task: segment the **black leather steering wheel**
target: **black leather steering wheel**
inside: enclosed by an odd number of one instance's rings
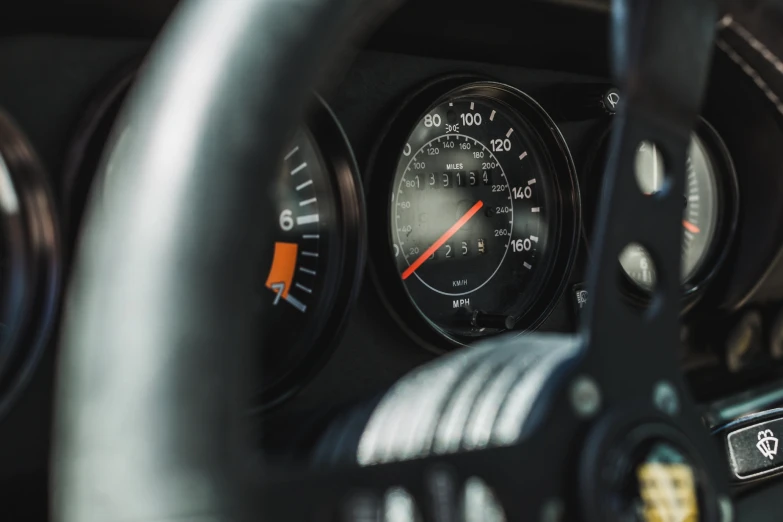
[[[341,46],[388,10],[395,2],[338,0],[194,0],[182,5],[158,42],[114,134],[112,149],[103,166],[108,189],[90,210],[69,295],[57,389],[58,410],[53,484],[55,517],[62,521],[285,520],[358,519],[385,498],[409,498],[424,520],[457,520],[460,491],[480,478],[510,520],[613,520],[621,514],[614,508],[656,442],[676,448],[693,480],[701,520],[734,520],[723,458],[699,420],[682,382],[673,349],[678,338],[680,210],[686,146],[704,89],[718,12],[713,0],[615,1],[615,70],[628,102],[617,118],[598,230],[597,252],[590,276],[592,305],[580,335],[497,341],[424,370],[436,376],[453,365],[506,353],[503,364],[519,364],[514,383],[525,408],[506,438],[490,435],[472,451],[444,452],[402,462],[369,458],[373,466],[270,477],[250,448],[244,406],[249,379],[243,375],[261,340],[250,318],[259,263],[267,244],[263,230],[245,224],[262,222],[258,196],[266,191],[280,153],[316,80],[332,66]],[[641,314],[627,308],[617,290],[613,260],[629,241],[642,241],[652,253],[660,283],[650,308]],[[644,198],[627,175],[640,139],[658,142],[669,165],[669,186],[657,198]],[[388,401],[411,400],[399,392]],[[521,348],[534,355],[517,360]]]

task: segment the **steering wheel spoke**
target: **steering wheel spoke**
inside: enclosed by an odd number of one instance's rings
[[[678,379],[676,356],[679,343],[680,281],[683,200],[686,158],[692,127],[698,115],[709,71],[718,10],[715,0],[614,0],[613,5],[613,63],[616,79],[623,93],[623,100],[615,119],[597,222],[593,256],[588,278],[592,301],[581,326],[587,339],[589,364],[610,396],[623,398],[634,392],[647,394],[652,384],[661,379]],[[634,308],[618,288],[621,276],[618,259],[623,249],[641,246],[650,254],[653,281],[649,305],[644,309]],[[646,144],[659,150],[663,161],[662,180],[657,180],[658,191],[645,194],[637,182],[636,161],[639,148]],[[619,373],[634,375],[632,379],[617,378]]]

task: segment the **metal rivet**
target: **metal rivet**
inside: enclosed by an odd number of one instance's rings
[[[721,522],[733,522],[734,516],[734,512],[733,505],[730,499],[726,495],[721,495],[718,499],[718,503],[720,514],[720,518]]]
[[[676,390],[673,385],[666,381],[661,381],[655,385],[653,393],[653,402],[658,409],[667,414],[673,416],[679,412],[679,398]]]
[[[592,378],[585,376],[579,376],[573,383],[571,387],[571,399],[573,407],[577,415],[584,418],[592,417],[597,413],[601,405],[601,394],[597,384]]]

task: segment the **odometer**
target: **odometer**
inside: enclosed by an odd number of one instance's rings
[[[575,196],[572,163],[561,134],[542,108],[526,95],[507,86],[491,83],[473,83],[446,94],[422,115],[402,147],[392,187],[390,221],[392,247],[398,272],[406,291],[421,314],[439,330],[457,342],[508,329],[527,327],[543,313],[539,299],[553,272],[558,256],[567,258],[560,268],[569,266],[572,236],[566,234],[567,248],[559,249],[562,231],[573,233]],[[564,188],[570,197],[565,205],[560,194]],[[559,272],[557,284],[567,275]]]

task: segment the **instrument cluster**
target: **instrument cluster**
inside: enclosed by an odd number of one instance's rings
[[[556,120],[536,98],[512,86],[484,79],[448,77],[434,81],[406,100],[380,139],[372,163],[369,189],[372,265],[375,282],[400,321],[429,347],[441,351],[468,344],[475,339],[510,331],[521,335],[541,326],[565,291],[583,246],[588,257],[593,215],[601,195],[601,182],[612,115],[622,103],[621,93],[609,86],[589,104],[580,103],[578,119],[593,118],[596,130],[588,134],[587,159],[578,167]],[[716,130],[701,120],[695,129],[687,165],[688,180],[683,200],[682,286],[684,310],[696,304],[723,263],[736,225],[738,210],[738,189],[732,159]],[[628,299],[643,308],[649,301],[655,286],[654,263],[642,245],[632,244],[618,256],[617,269]],[[651,197],[665,188],[665,162],[655,144],[643,141],[638,148],[635,176],[641,191]],[[586,289],[577,290],[577,307],[587,304]],[[595,90],[595,86],[584,86],[586,94]]]
[[[253,410],[265,412],[299,390],[316,375],[343,336],[361,290],[375,293],[381,309],[413,345],[440,354],[497,334],[523,335],[539,328],[575,331],[580,310],[590,299],[580,284],[589,255],[593,215],[601,196],[601,182],[613,114],[622,107],[622,94],[609,83],[591,82],[526,90],[524,84],[500,81],[487,74],[453,74],[434,74],[391,104],[384,124],[367,138],[368,150],[356,150],[356,135],[344,130],[340,112],[315,93],[305,119],[281,157],[274,190],[257,198],[276,227],[271,257],[258,260],[258,317],[274,327],[265,332],[258,374],[265,387],[254,391]],[[739,192],[732,159],[718,132],[704,119],[696,125],[687,166],[688,177],[683,202],[682,290],[684,311],[694,307],[709,288],[729,252],[739,210]],[[649,303],[655,284],[654,262],[642,245],[631,245],[617,257],[617,273],[628,299],[641,309]],[[102,150],[110,127],[135,72],[126,72],[98,106],[111,108],[93,116],[76,141],[93,145],[81,149]],[[651,197],[666,187],[665,161],[654,143],[643,142],[639,147],[634,175],[641,191]],[[92,178],[98,161],[86,156],[73,158],[69,186],[79,188],[103,182]],[[547,327],[550,316],[570,298],[575,313],[567,320]],[[580,134],[562,130],[579,126]],[[564,91],[571,101],[562,103]]]

